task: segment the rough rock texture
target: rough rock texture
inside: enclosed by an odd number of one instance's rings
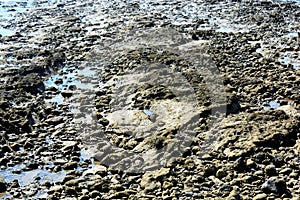
[[[270,1],[141,1],[71,1],[56,2],[45,1],[9,3],[1,2],[0,57],[0,192],[4,199],[295,199],[300,197],[299,175],[300,130],[299,99],[300,84],[299,31],[300,12],[298,4]],[[193,49],[201,49],[198,54],[210,60],[211,70],[205,71],[191,61]],[[163,28],[165,35],[176,32],[169,42],[166,36],[145,38],[139,37],[146,29],[152,34]],[[159,47],[127,45],[147,42],[147,40],[167,44],[168,50]],[[170,151],[165,153],[158,151],[165,148]],[[144,154],[143,160],[134,156]],[[187,53],[179,56],[179,49]],[[223,89],[224,95],[220,95],[219,89]],[[133,83],[141,83],[137,88]]]

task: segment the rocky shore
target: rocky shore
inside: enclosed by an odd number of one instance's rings
[[[5,199],[215,199],[300,199],[300,49],[299,45],[300,23],[300,9],[297,3],[278,1],[185,1],[79,1],[67,0],[60,2],[44,1],[0,3],[1,12],[8,15],[1,18],[0,45],[0,198]],[[193,52],[208,61],[208,68],[214,72],[204,71],[191,62],[190,48],[202,50]],[[164,44],[167,50],[143,44],[153,44],[152,40]],[[179,56],[175,53],[177,48],[188,53]],[[155,35],[157,30],[167,30],[164,35]],[[132,87],[137,82],[141,85]],[[141,44],[137,47],[131,44]]]

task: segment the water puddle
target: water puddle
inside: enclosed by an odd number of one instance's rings
[[[299,36],[298,32],[291,32],[286,35],[289,37],[299,37]]]
[[[9,29],[6,29],[1,27],[0,30],[0,35],[5,36],[11,36],[15,34],[15,32]]]
[[[216,32],[227,33],[232,33],[236,31],[232,28],[226,27],[221,26],[223,27],[221,27],[217,29],[216,28]]]
[[[49,181],[53,183],[57,182],[61,182],[64,178],[67,172],[63,171],[56,173],[51,172],[43,169],[39,169],[27,171],[23,171],[24,168],[25,170],[25,165],[16,165],[18,166],[11,167],[0,171],[0,175],[4,178],[7,183],[13,182],[14,180],[18,180],[19,183],[21,187],[27,186],[28,185],[34,182],[38,178],[40,183],[45,183],[43,182]],[[22,171],[21,172],[21,173],[18,172]]]
[[[53,75],[45,81],[44,82],[46,88],[50,88],[54,87],[58,90],[58,94],[49,99],[46,100],[47,103],[58,105],[65,104],[69,104],[72,102],[68,102],[68,98],[66,96],[68,91],[71,94],[74,90],[75,92],[73,93],[80,91],[86,91],[93,90],[99,83],[100,85],[100,81],[94,81],[92,77],[95,76],[95,72],[92,68],[88,67],[86,67],[82,69],[72,70],[67,71],[67,70],[68,69],[64,68],[62,73]],[[79,110],[73,109],[75,113]]]
[[[154,113],[149,110],[145,110],[147,109],[143,110],[144,113],[149,116],[149,117],[153,115],[153,114]]]
[[[280,104],[274,101],[270,101],[268,106],[264,106],[264,110],[276,109],[280,107]]]
[[[291,64],[293,68],[293,69],[298,70],[299,68],[299,64],[298,62],[293,60],[290,56],[282,56],[284,57],[279,57],[278,60],[279,62],[285,65],[287,65]]]
[[[26,1],[22,0],[5,0],[0,2],[0,34],[3,36],[10,36],[14,34],[15,32],[16,31],[9,28],[11,23],[10,21],[12,21],[15,19],[15,15],[27,12],[33,7],[33,0]]]

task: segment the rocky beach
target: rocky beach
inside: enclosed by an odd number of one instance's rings
[[[300,199],[300,1],[239,0],[233,1],[123,0],[87,0],[83,1],[67,0],[56,1],[52,0],[9,1],[5,0],[0,3],[0,199],[77,199],[82,200],[97,199],[206,199],[251,200]]]

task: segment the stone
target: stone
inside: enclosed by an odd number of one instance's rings
[[[89,200],[91,198],[87,195],[83,195],[79,197],[78,200]]]
[[[222,169],[217,170],[216,175],[217,178],[222,179],[222,178],[227,176],[228,173],[227,172],[225,169],[221,168]]]
[[[68,186],[78,186],[79,182],[78,180],[70,180],[66,182],[65,185]]]
[[[269,176],[273,176],[277,175],[277,171],[274,165],[267,165],[264,170],[267,175]]]
[[[66,163],[63,167],[65,170],[72,170],[76,168],[77,168],[78,165],[77,162],[70,162]]]
[[[0,177],[0,193],[6,192],[7,188],[6,182],[5,181],[3,177],[1,175]]]
[[[101,197],[101,193],[98,191],[95,190],[91,192],[90,195],[93,199],[94,198]]]
[[[77,189],[74,187],[66,187],[65,190],[68,195],[72,195],[76,196],[77,194]]]
[[[286,183],[285,181],[281,179],[277,179],[276,177],[272,177],[267,180],[267,181],[262,184],[261,189],[266,193],[272,193],[283,194],[288,192],[287,188]]]
[[[5,166],[6,166],[7,163],[9,163],[9,159],[8,159],[5,157],[1,158],[0,159],[0,165]]]
[[[277,188],[275,182],[275,178],[271,178],[269,179],[265,182],[262,184],[261,188],[263,192],[268,193],[277,193]]]
[[[267,194],[261,193],[263,194],[258,194],[252,199],[255,200],[266,200],[267,198]]]

